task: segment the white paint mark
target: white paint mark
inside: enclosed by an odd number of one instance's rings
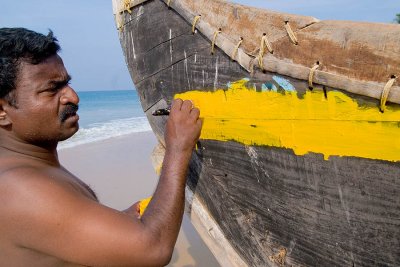
[[[195,53],[194,61],[196,64],[197,60],[197,53]]]
[[[202,70],[203,84],[203,88],[205,88],[205,72],[206,71]]]
[[[287,251],[287,254],[290,255],[296,245],[296,239],[294,239],[290,241],[290,243],[289,247]]]
[[[266,177],[270,178],[270,177],[267,171],[260,165],[257,152],[256,151],[253,147],[249,146],[246,146],[246,151],[250,157],[252,166],[255,169],[258,182],[259,182],[260,176],[259,170],[261,170]]]
[[[126,34],[123,36],[125,37],[124,40],[125,41],[124,46],[126,48],[127,52],[127,56],[129,59],[130,55],[130,51],[131,52],[129,48],[129,44],[131,35],[130,31],[126,31]]]
[[[185,58],[184,62],[185,70],[187,78],[189,90],[191,90],[190,81],[189,79],[188,66],[187,54],[185,50],[184,52],[184,56]]]
[[[260,183],[260,178],[258,172],[259,163],[258,162],[258,157],[257,153],[253,147],[247,146],[245,146],[247,154],[251,157],[250,158],[252,167],[256,170],[256,175],[258,183]]]
[[[342,190],[340,185],[338,185],[339,196],[340,198],[341,204],[345,212],[347,221],[350,226],[350,213],[348,208],[343,198],[343,195]]]
[[[214,86],[214,90],[218,89],[217,88],[218,82],[218,61],[219,57],[217,55],[216,62],[215,73]]]
[[[141,7],[140,5],[137,16],[138,17],[144,14],[144,9],[143,4]]]
[[[171,68],[171,74],[172,80],[172,84],[174,84],[174,65],[172,65]]]
[[[136,59],[135,48],[133,39],[133,35],[131,32],[131,42],[133,55],[134,59]]]
[[[173,53],[172,40],[172,30],[171,28],[169,34],[170,50],[170,57],[171,63],[173,62],[173,58],[172,53]]]
[[[252,167],[256,170],[256,176],[259,184],[260,181],[258,172],[258,168],[260,167],[258,160],[258,155],[256,151],[253,147],[249,146],[246,146],[246,151],[247,153],[250,157]]]

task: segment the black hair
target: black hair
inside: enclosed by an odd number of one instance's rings
[[[56,54],[60,49],[57,38],[53,36],[53,33],[50,29],[47,36],[24,28],[0,28],[0,97],[8,101],[11,105],[16,106],[15,95],[13,92],[16,87],[16,82],[20,63],[25,62],[36,65],[42,62],[46,59]]]

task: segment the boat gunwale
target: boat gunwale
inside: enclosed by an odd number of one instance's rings
[[[382,92],[385,86],[385,83],[373,81],[360,80],[348,77],[344,75],[334,73],[321,70],[315,70],[313,83],[317,85],[324,86],[331,88],[340,89],[352,93],[369,97],[380,100],[382,96]],[[302,80],[307,81],[313,66],[308,67],[300,64],[291,63],[287,60],[279,59],[270,53],[262,57],[263,70],[266,71],[283,75]],[[258,68],[259,56],[254,55],[240,47],[236,48],[237,44],[226,34],[222,32],[218,36],[215,41],[215,45],[217,46],[228,55],[236,54],[235,61],[243,67],[248,73],[253,74],[255,68]],[[165,0],[160,0],[173,9],[185,19],[190,25],[197,15],[183,6],[180,0],[175,0],[171,1]],[[215,29],[204,19],[200,19],[196,25],[196,29],[202,33],[211,42],[214,38]],[[387,101],[393,103],[400,104],[400,88],[397,84],[393,85],[388,96]],[[113,7],[116,18],[124,15],[124,11],[126,11],[125,0],[113,0]],[[150,0],[129,0],[130,8],[143,4]],[[312,24],[320,22],[328,22],[328,20],[320,21],[312,17],[300,16],[312,20],[316,20]],[[276,14],[286,14],[279,12],[256,8],[255,9]],[[244,6],[236,3],[225,2],[233,5]]]

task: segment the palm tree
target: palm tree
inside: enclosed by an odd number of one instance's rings
[[[400,12],[398,15],[397,13],[395,20],[394,21],[399,24],[400,24]]]

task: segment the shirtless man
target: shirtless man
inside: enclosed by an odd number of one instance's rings
[[[20,28],[1,28],[0,34],[0,266],[141,266],[164,266],[170,261],[182,219],[184,204],[184,190],[188,164],[195,144],[199,137],[202,125],[199,119],[199,110],[193,107],[190,101],[174,100],[166,127],[166,153],[160,179],[150,204],[142,217],[138,219],[137,206],[133,205],[125,211],[120,212],[99,204],[96,197],[90,188],[67,170],[59,163],[57,152],[57,143],[70,137],[79,130],[77,113],[79,98],[69,84],[70,78],[61,59],[57,54],[59,47],[51,32],[47,36]]]

